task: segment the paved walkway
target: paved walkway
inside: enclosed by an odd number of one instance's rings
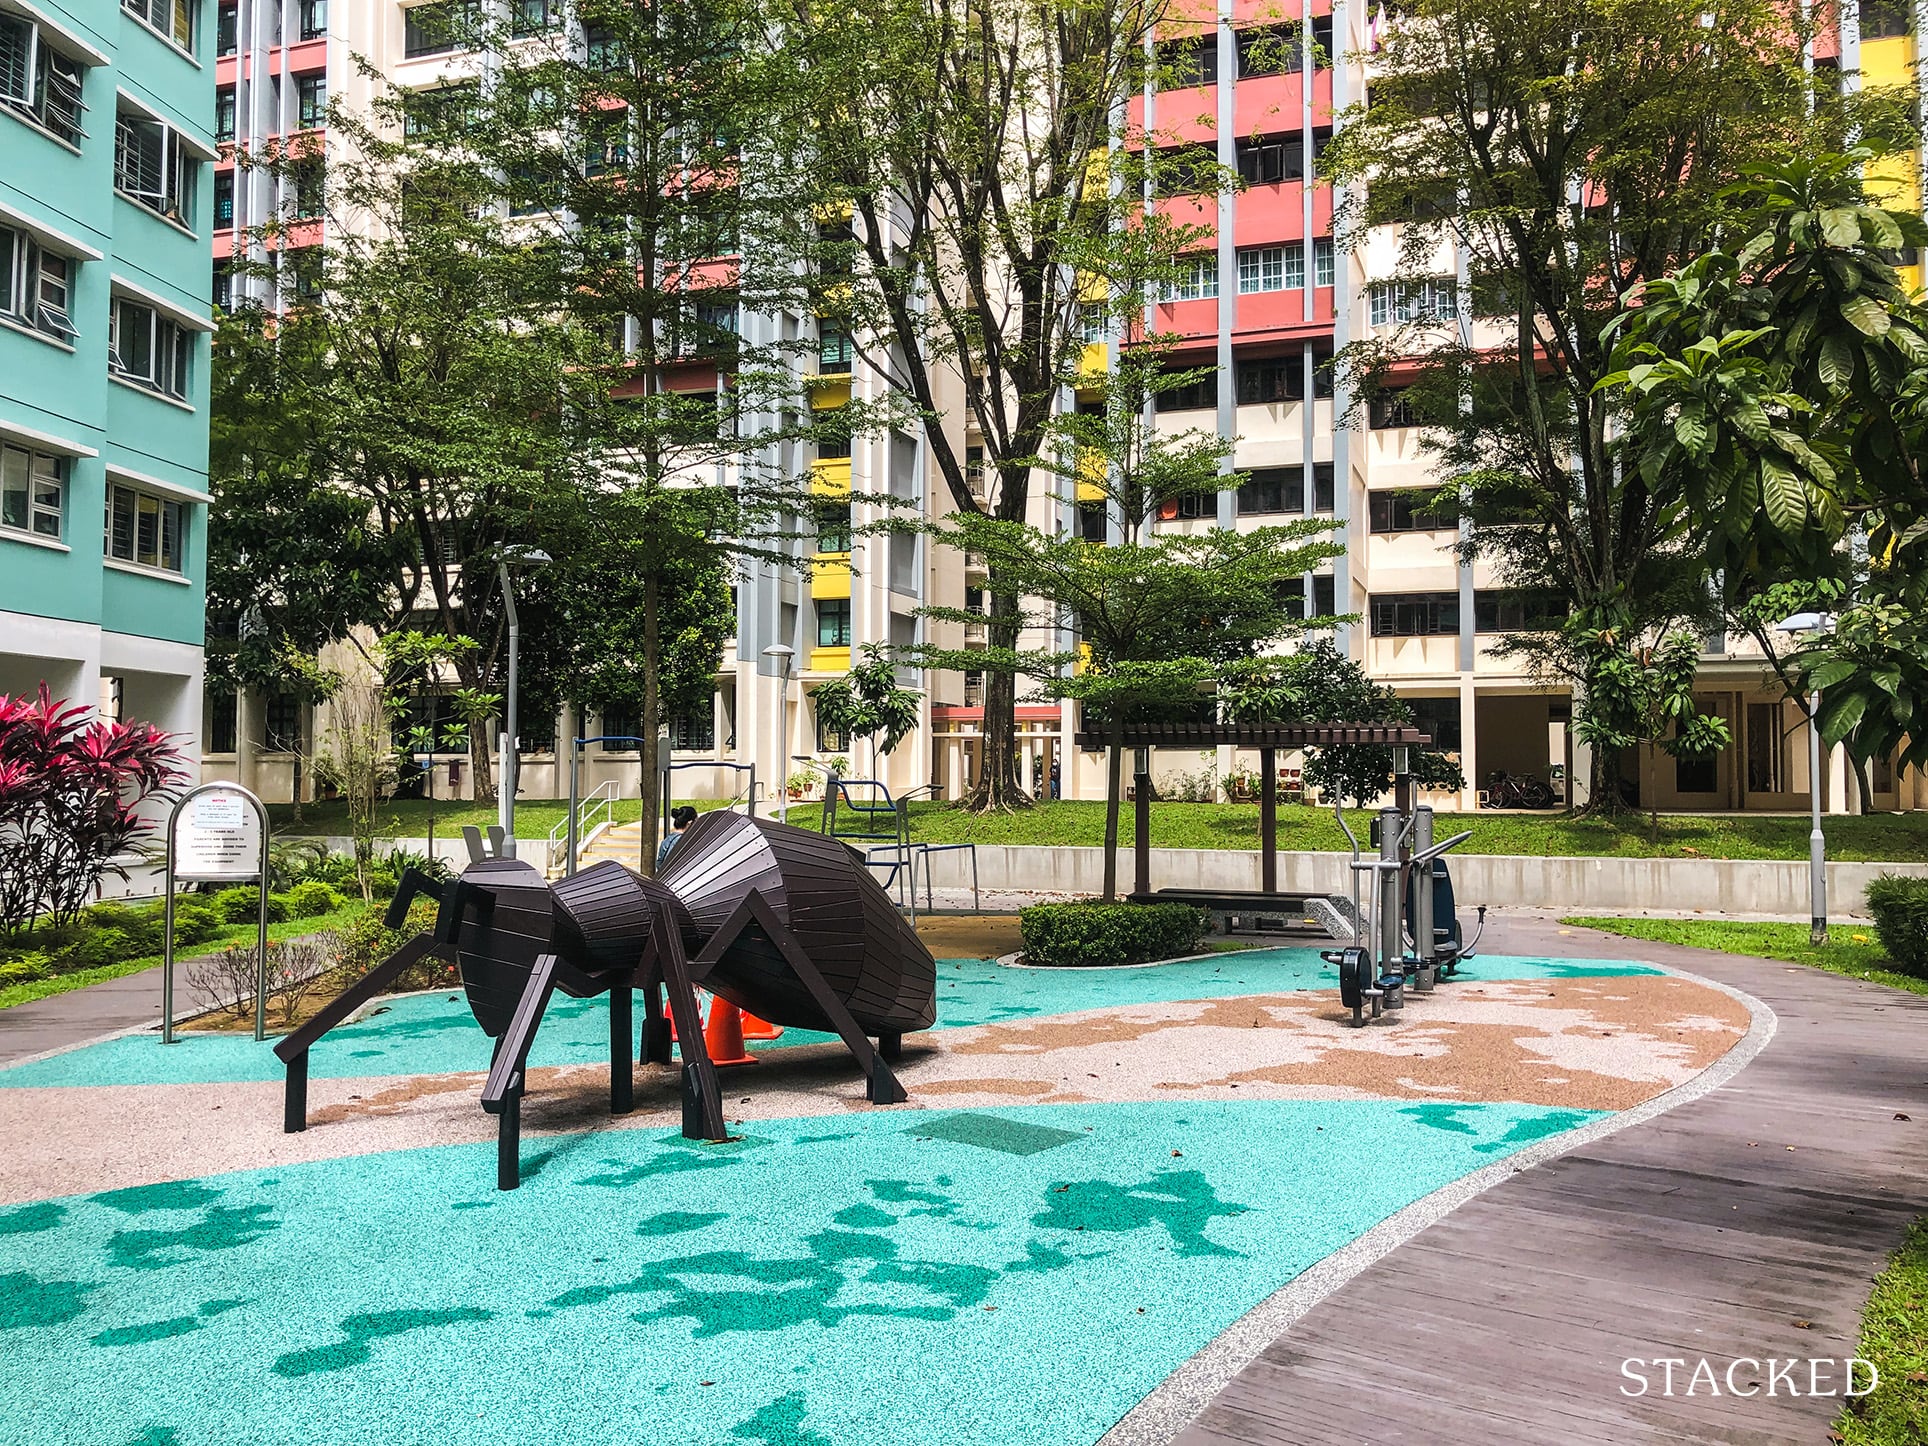
[[[0,1010],[0,1066],[127,1030],[160,1028],[163,967],[158,967]],[[195,955],[177,957],[175,968],[175,1013],[177,1023],[213,1008],[220,1002],[210,993],[195,988],[189,981],[188,966]]]
[[[1245,1367],[1177,1440],[1180,1446],[1287,1443],[1698,1442],[1822,1442],[1839,1401],[1767,1391],[1768,1371],[1739,1367],[1734,1384],[1761,1388],[1746,1400],[1725,1393],[1731,1359],[1845,1357],[1853,1354],[1868,1287],[1912,1219],[1928,1210],[1928,999],[1802,967],[1559,929],[1556,924],[1520,920],[1489,932],[1493,952],[1648,958],[1744,989],[1778,1015],[1777,1032],[1754,1062],[1710,1095],[1509,1179],[1458,1209],[1324,1299]],[[1656,1365],[1645,1397],[1628,1397],[1627,1357],[1685,1359],[1670,1400]],[[1723,1394],[1681,1395],[1699,1358],[1712,1361]]]

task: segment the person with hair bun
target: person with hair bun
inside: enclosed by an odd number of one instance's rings
[[[692,806],[686,804],[674,807],[669,815],[673,830],[665,836],[660,845],[655,862],[656,872],[660,874],[673,849],[680,841],[684,833],[697,818],[699,812]]]

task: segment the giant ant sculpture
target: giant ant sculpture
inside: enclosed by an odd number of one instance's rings
[[[611,1113],[633,1108],[633,990],[644,991],[643,1062],[671,1063],[671,1019],[682,1058],[683,1134],[691,1139],[726,1139],[717,1072],[705,1049],[695,990],[698,985],[771,1023],[837,1033],[864,1071],[871,1103],[896,1103],[907,1097],[887,1062],[898,1057],[903,1034],[931,1027],[935,1017],[935,962],[856,854],[835,838],[721,810],[704,815],[684,833],[660,879],[644,879],[618,862],[604,862],[550,885],[529,865],[510,859],[483,859],[445,883],[408,870],[385,915],[389,928],[402,928],[412,901],[423,894],[438,901],[436,921],[275,1046],[286,1067],[284,1131],[306,1129],[308,1056],[312,1045],[424,957],[454,958],[476,1022],[496,1044],[481,1104],[498,1118],[498,1189],[520,1185],[520,1113],[528,1055],[555,990],[579,999],[609,994]]]

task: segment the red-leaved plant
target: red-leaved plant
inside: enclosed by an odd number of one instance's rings
[[[85,707],[54,702],[43,683],[36,698],[0,696],[0,933],[15,934],[46,918],[57,925],[72,922],[94,895],[99,881],[110,873],[127,878],[121,859],[134,851],[154,826],[138,814],[142,803],[166,795],[187,776],[169,734],[144,722],[119,723],[93,718]]]

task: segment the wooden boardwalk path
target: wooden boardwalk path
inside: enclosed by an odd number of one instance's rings
[[[1779,1028],[1758,1057],[1713,1093],[1501,1182],[1396,1249],[1319,1303],[1241,1370],[1177,1439],[1181,1446],[1270,1446],[1274,1443],[1456,1443],[1823,1442],[1840,1400],[1789,1394],[1785,1375],[1768,1395],[1768,1369],[1735,1371],[1735,1385],[1761,1384],[1751,1399],[1727,1395],[1724,1371],[1732,1359],[1850,1357],[1869,1285],[1913,1218],[1928,1211],[1928,1000],[1802,967],[1606,937],[1542,922],[1513,921],[1488,935],[1493,953],[1650,958],[1742,989],[1774,1009]],[[1684,1369],[1666,1399],[1656,1365],[1646,1397],[1628,1397],[1627,1357],[1709,1359],[1722,1375],[1718,1399],[1705,1386],[1689,1397]]]

